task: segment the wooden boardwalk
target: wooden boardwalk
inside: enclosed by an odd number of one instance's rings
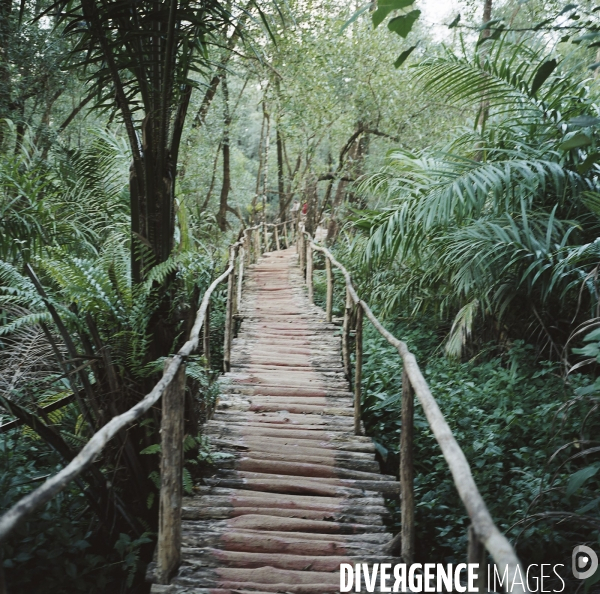
[[[182,563],[170,586],[152,585],[152,594],[225,594],[264,593],[325,594],[339,592],[339,563],[387,562],[383,547],[392,539],[384,524],[387,514],[383,496],[397,496],[400,487],[393,477],[380,474],[371,438],[353,435],[353,396],[343,372],[339,328],[326,322],[323,310],[310,304],[297,262],[296,249],[266,253],[246,276],[242,314],[243,322],[232,351],[231,372],[222,377],[222,393],[214,417],[204,427],[213,449],[230,455],[218,462],[218,471],[197,489],[198,495],[184,500]]]

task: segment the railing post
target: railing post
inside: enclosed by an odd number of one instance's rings
[[[342,344],[342,354],[344,370],[346,376],[349,381],[351,379],[350,368],[350,359],[349,346],[350,328],[351,306],[352,305],[351,296],[348,287],[346,287],[346,302],[344,314]]]
[[[280,251],[281,247],[280,246],[280,240],[278,231],[278,227],[276,224],[274,228],[275,232],[275,242],[277,251]]]
[[[246,259],[245,263],[250,265],[251,261],[251,238],[250,238],[247,230],[245,230],[244,233],[244,238],[243,242],[244,250],[244,254]]]
[[[243,246],[241,246],[239,256],[238,254],[239,259],[238,276],[237,295],[236,314],[241,310],[242,294],[242,290],[244,269],[244,264],[245,250]]]
[[[401,494],[401,555],[405,563],[409,564],[413,562],[415,537],[414,512],[414,480],[413,457],[414,411],[414,390],[405,369],[402,376],[401,434],[400,445],[400,472]]]
[[[184,418],[185,384],[185,364],[182,363],[172,381],[166,389],[162,397],[161,450],[160,474],[161,478],[156,578],[159,584],[168,584],[171,575],[179,565],[181,553],[181,520]],[[165,363],[165,369],[172,360],[168,359]]]
[[[327,279],[327,285],[326,308],[326,318],[327,322],[331,322],[332,320],[333,294],[334,282],[332,267],[331,262],[327,256],[325,256],[326,271]]]
[[[308,289],[308,297],[311,304],[314,302],[313,275],[313,253],[312,246],[309,239],[306,243],[306,281]]]
[[[355,368],[354,397],[354,427],[355,435],[361,435],[361,391],[362,369],[363,347],[363,309],[359,302],[357,307],[355,346],[356,351]]]
[[[487,591],[487,554],[484,546],[479,539],[475,532],[474,528],[471,524],[468,529],[468,563],[479,565],[478,576],[476,583],[477,592],[482,593]]]
[[[289,243],[288,232],[287,221],[284,221],[284,237],[286,249],[289,249]]]
[[[258,260],[262,254],[261,253],[260,227],[254,230],[254,242],[255,262],[258,262]]]
[[[305,249],[305,239],[303,233],[298,234],[298,239],[299,261],[301,273],[303,276],[305,273],[305,258],[306,254]]]
[[[263,225],[264,239],[264,252],[268,252],[269,250],[268,233],[268,229],[266,221],[261,225]]]
[[[210,369],[210,300],[206,309],[204,322],[203,325],[203,353],[206,360],[206,367]]]
[[[231,347],[233,328],[233,316],[234,298],[235,276],[235,258],[236,254],[234,249],[231,261],[233,264],[233,268],[228,278],[227,295],[226,309],[225,330],[223,356],[223,365],[225,373],[230,371]]]

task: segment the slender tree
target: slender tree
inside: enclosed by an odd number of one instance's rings
[[[130,177],[132,273],[135,282],[141,282],[150,266],[166,260],[172,252],[175,222],[174,193],[178,154],[192,90],[198,83],[194,75],[208,68],[208,47],[222,38],[231,26],[238,36],[235,16],[218,0],[199,1],[191,0],[82,0],[78,2],[60,0],[51,5],[46,14],[53,14],[66,33],[75,37],[73,57],[102,91],[98,104],[117,109],[125,126],[132,156],[132,164]]]
[[[224,73],[221,84],[223,96],[223,138],[221,143],[223,159],[223,176],[219,209],[217,216],[217,224],[222,231],[227,230],[227,221],[226,217],[228,209],[228,198],[231,187],[230,147],[230,133],[231,117],[229,105],[229,92],[226,73]]]

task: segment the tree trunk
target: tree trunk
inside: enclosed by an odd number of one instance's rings
[[[270,142],[269,144],[270,136],[270,116],[266,106],[266,100],[263,98],[263,111],[265,119],[265,131],[264,154],[263,180],[262,197],[262,219],[263,223],[267,224],[267,203],[268,181],[268,165]]]
[[[226,74],[223,74],[222,82],[223,102],[224,100],[223,113],[223,123],[224,127],[223,132],[222,148],[223,160],[223,178],[220,196],[220,205],[217,217],[217,223],[222,232],[227,229],[227,222],[226,218],[228,207],[228,198],[231,187],[230,158],[230,127],[229,94]]]
[[[0,119],[8,117],[9,113],[9,106],[11,99],[11,91],[8,49],[10,34],[10,16],[12,9],[12,0],[0,0]],[[2,150],[5,129],[6,125],[0,121],[0,150]]]
[[[284,178],[283,147],[283,140],[280,129],[280,123],[278,120],[276,134],[277,156],[278,187],[279,211],[279,219],[282,221],[287,220],[287,209],[289,205],[285,191]]]
[[[492,18],[492,0],[484,0],[483,19],[483,24],[488,23]],[[482,37],[489,37],[491,33],[490,29],[485,29],[482,33]]]
[[[307,203],[307,209],[305,225],[307,232],[314,236],[318,223],[318,196],[317,181],[316,177],[312,176],[307,180],[305,195],[305,199]]]
[[[486,121],[489,114],[489,100],[483,95],[481,102],[478,123],[479,127],[483,130]],[[484,25],[492,20],[492,0],[484,0],[483,13],[483,23]],[[485,39],[490,37],[492,33],[490,29],[486,27],[481,34],[481,39]],[[486,50],[486,45],[482,46],[481,56],[483,57]],[[478,151],[477,160],[481,159],[480,151],[479,153]]]
[[[257,201],[260,194],[261,177],[263,166],[263,147],[266,124],[266,117],[263,110],[263,116],[259,141],[258,152],[258,157],[259,159],[257,172],[255,194],[252,200],[251,207],[251,222],[253,226],[256,222],[257,206]]]

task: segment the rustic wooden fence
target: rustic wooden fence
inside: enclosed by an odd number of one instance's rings
[[[184,397],[185,389],[185,359],[198,350],[201,331],[205,357],[210,357],[209,324],[210,298],[220,284],[227,281],[227,293],[223,357],[224,372],[229,370],[235,311],[241,306],[244,266],[252,262],[256,262],[263,252],[271,248],[280,249],[282,242],[288,247],[294,239],[295,227],[284,222],[279,224],[262,224],[242,230],[237,242],[230,246],[228,265],[225,271],[212,282],[202,299],[189,339],[177,353],[166,361],[162,378],[144,398],[128,411],[113,418],[93,435],[76,457],[59,472],[49,478],[38,488],[21,499],[0,518],[0,544],[6,540],[19,524],[23,520],[58,494],[91,465],[109,441],[123,429],[139,419],[162,398],[161,437],[161,478],[156,579],[158,583],[168,583],[170,576],[180,563],[183,448]],[[4,594],[2,580],[0,574],[0,594]]]
[[[314,301],[313,277],[314,252],[321,252],[325,257],[327,283],[326,300],[326,320],[332,321],[334,278],[332,266],[340,270],[345,280],[346,296],[342,335],[342,350],[344,367],[347,377],[351,379],[350,337],[352,320],[355,327],[354,410],[354,426],[356,435],[361,433],[361,390],[363,347],[362,336],[364,315],[368,319],[385,340],[396,349],[403,362],[401,414],[400,460],[401,504],[401,532],[393,539],[388,548],[391,554],[399,549],[405,563],[412,563],[414,555],[415,531],[414,467],[413,463],[414,399],[415,394],[425,413],[429,426],[439,445],[453,478],[454,484],[465,507],[471,523],[468,529],[468,563],[479,563],[479,568],[487,566],[486,548],[503,576],[507,568],[509,577],[520,571],[521,576],[525,575],[513,547],[495,524],[473,478],[469,464],[433,396],[414,356],[403,341],[399,340],[386,330],[369,307],[357,294],[348,271],[327,248],[317,244],[300,224],[297,245],[301,269],[305,275],[309,300]],[[479,571],[478,592],[487,591],[487,572]],[[513,593],[523,593],[529,590],[517,581],[512,589]]]

